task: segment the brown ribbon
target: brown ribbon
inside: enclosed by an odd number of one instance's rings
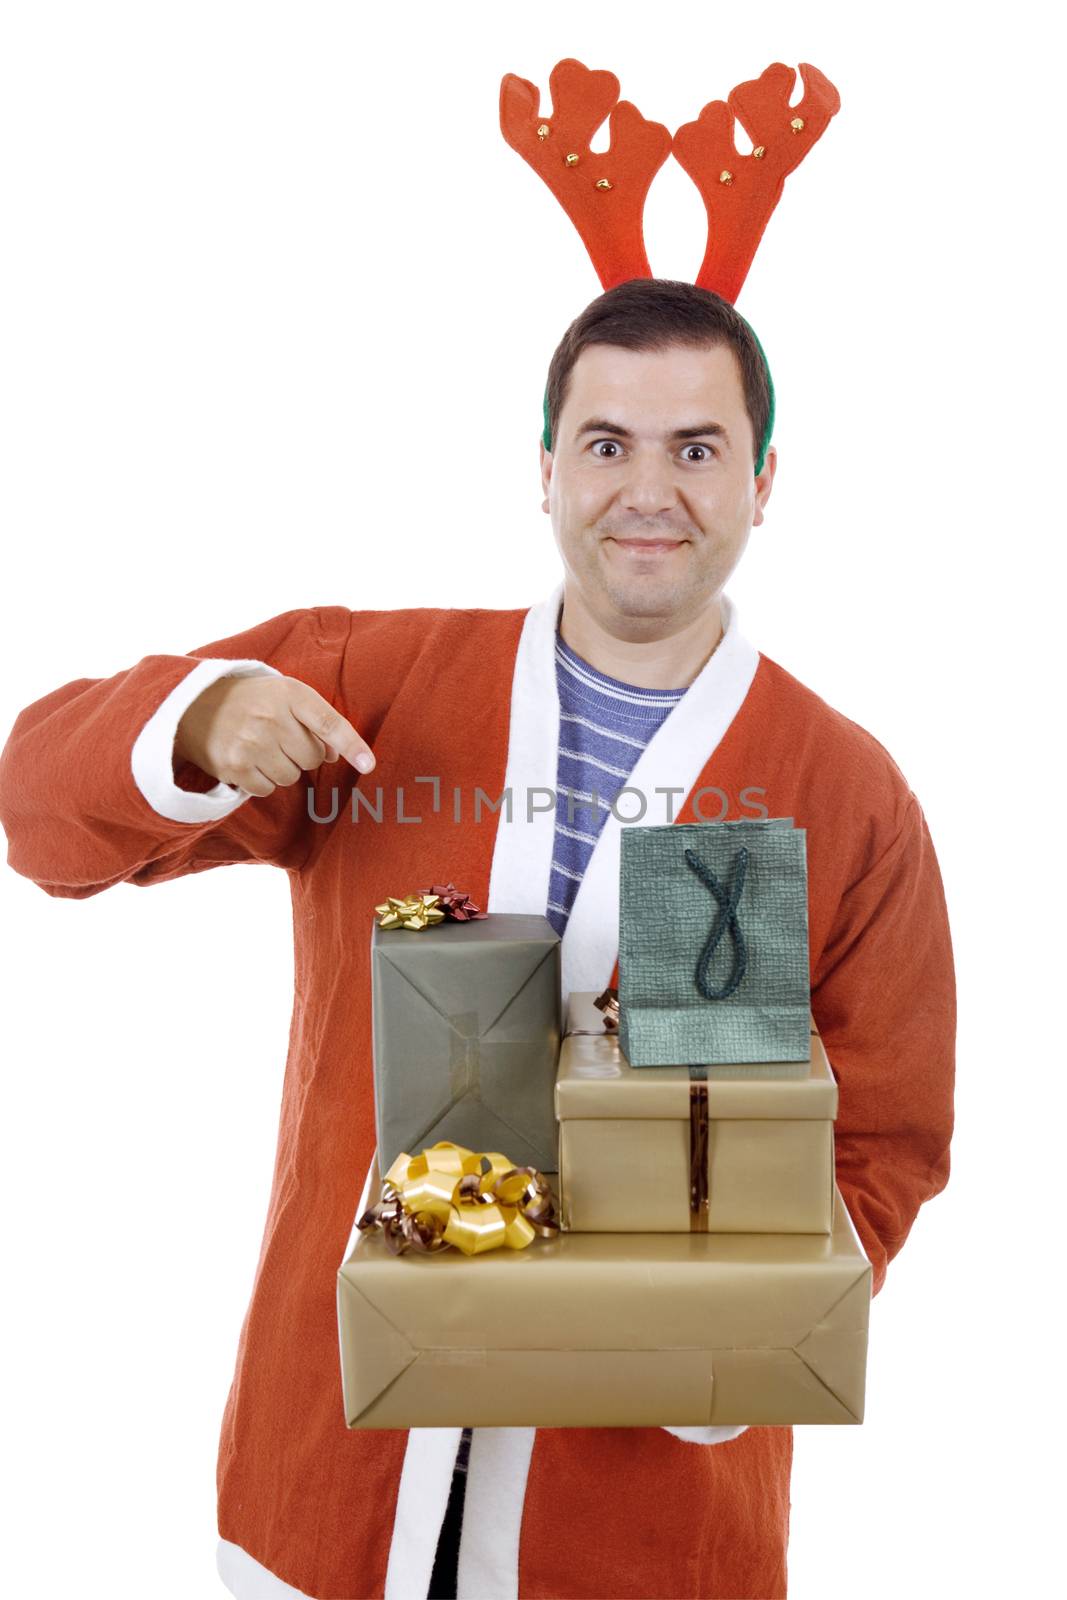
[[[568,1028],[566,1033],[577,1036],[591,1036],[602,1037],[606,1034],[614,1034],[618,1032],[620,1014],[617,989],[609,987],[593,1000],[593,1005],[602,1012],[603,1022],[601,1029]]]
[[[689,1182],[690,1204],[690,1231],[707,1232],[709,1219],[709,1119],[707,1069],[702,1066],[691,1066],[689,1070],[690,1086],[690,1173]]]
[[[620,1018],[620,1009],[618,991],[616,987],[609,987],[594,999],[594,1005],[602,1012],[604,1020],[604,1030],[610,1032],[618,1031]]]
[[[689,1199],[690,1232],[708,1232],[710,1201],[710,1137],[707,1066],[691,1066],[689,1070],[690,1088],[689,1108],[690,1112]],[[603,1030],[587,1029],[569,1029],[570,1033],[578,1035],[602,1035],[618,1032],[620,1016],[618,990],[610,986],[593,1002],[603,1015]]]

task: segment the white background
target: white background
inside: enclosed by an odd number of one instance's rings
[[[5,5],[0,56],[0,431],[3,443],[3,735],[21,707],[71,678],[107,676],[153,652],[184,652],[301,604],[525,606],[549,590],[558,568],[536,476],[541,389],[556,339],[600,286],[570,223],[497,130],[498,80],[510,69],[543,85],[561,55],[614,70],[645,115],[675,127],[772,61],[814,60],[840,87],[844,109],[788,186],[739,301],[767,349],[778,390],[780,465],[768,516],[730,587],[750,639],[887,745],[923,803],[947,883],[960,983],[958,1134],[950,1188],[923,1212],[873,1311],[868,1418],[862,1429],[797,1430],[791,1565],[793,1600],[1047,1593],[1053,1585],[1062,1433],[1053,1409],[1062,1349],[1063,1104],[1049,1026],[1062,986],[1062,879],[1056,883],[1061,713],[1052,640],[1062,615],[1060,280],[1055,237],[1066,121],[1054,38],[1036,6],[498,5],[57,4]],[[291,995],[291,938],[285,874],[233,868],[142,891],[125,886],[83,903],[55,901],[8,870],[0,875],[4,941],[4,1375],[5,1591],[21,1596],[214,1597],[216,1438],[267,1205]],[[653,271],[692,279],[703,253],[703,207],[673,162],[657,178],[645,217]]]

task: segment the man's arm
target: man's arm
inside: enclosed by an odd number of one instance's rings
[[[174,736],[188,707],[215,682],[228,675],[280,675],[298,680],[335,704],[353,615],[341,606],[289,611],[242,633],[179,656],[153,655],[107,679],[74,681],[36,701],[18,716],[0,758],[0,819],[8,838],[10,865],[55,897],[85,898],[122,881],[145,885],[231,862],[264,861],[291,869],[302,864],[313,842],[303,782],[294,782],[257,796],[181,760],[172,765]]]
[[[249,792],[217,778],[212,785],[205,781],[211,776],[178,753],[177,735],[184,716],[209,689],[229,678],[278,675],[277,669],[256,660],[207,660],[202,660],[175,685],[138,734],[131,752],[131,769],[138,789],[157,814],[173,821],[188,823],[221,821],[249,797]]]
[[[837,1182],[873,1267],[875,1291],[884,1283],[887,1264],[902,1245],[922,1203],[940,1191],[947,1181],[952,1127],[955,1038],[955,985],[950,933],[941,877],[925,820],[915,796],[909,796],[899,830],[889,848],[843,896],[833,933],[822,954],[812,990],[812,1010],[839,1083],[839,1113],[835,1130]],[[667,1428],[674,1436],[696,1443],[722,1443],[744,1429]]]
[[[812,1010],[839,1084],[839,1111],[835,1131],[837,1183],[874,1268],[875,1293],[883,1284],[888,1263],[903,1244],[922,1203],[938,1193],[947,1182],[952,1128],[956,1016],[953,956],[943,884],[927,825],[918,801],[909,793],[894,841],[842,897],[834,927],[821,956],[812,986]]]

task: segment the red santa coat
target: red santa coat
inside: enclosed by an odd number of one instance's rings
[[[348,1431],[342,1418],[334,1285],[374,1146],[369,979],[371,909],[383,896],[451,878],[493,911],[544,911],[550,870],[559,714],[552,657],[560,590],[530,611],[436,610],[353,612],[336,606],[294,611],[183,656],[152,656],[107,680],[71,682],[19,716],[0,762],[0,810],[12,865],[54,896],[83,898],[119,882],[148,885],[228,863],[268,861],[289,872],[294,908],[295,998],[273,1186],[257,1270],[223,1422],[218,1463],[219,1527],[226,1546],[316,1600],[424,1600],[450,1472],[453,1430]],[[947,1182],[956,1012],[952,956],[942,883],[921,806],[884,748],[744,640],[728,599],[724,639],[639,759],[628,783],[649,799],[643,822],[686,821],[752,815],[754,800],[807,830],[812,1007],[841,1087],[836,1140],[837,1180],[881,1284],[921,1205]],[[475,1600],[574,1600],[774,1597],[785,1594],[792,1430],[757,1427],[709,1447],[660,1429],[476,1429],[458,1592]],[[222,672],[262,670],[258,662],[310,684],[341,710],[374,748],[378,766],[366,779],[341,762],[266,798],[248,798],[185,767],[176,788],[167,770],[174,725],[187,704]],[[619,822],[609,816],[579,891],[563,943],[565,989],[603,988],[617,959]],[[384,821],[350,807],[355,783]],[[510,789],[512,817],[488,807]]]

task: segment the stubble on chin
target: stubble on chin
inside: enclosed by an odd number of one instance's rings
[[[617,615],[635,619],[672,619],[692,603],[692,595],[688,588],[677,584],[670,585],[652,581],[642,584],[639,579],[624,583],[611,583],[603,586],[603,593]]]
[[[686,571],[669,576],[655,571],[627,574],[618,569],[615,558],[601,535],[594,535],[592,542],[580,549],[582,586],[591,600],[597,599],[618,617],[631,619],[637,623],[664,622],[679,625],[696,618],[706,610],[711,599],[723,587],[727,574],[721,571],[722,562],[713,562],[710,567],[699,567],[696,557],[710,554],[691,543],[687,546]]]
[[[592,586],[608,604],[616,615],[636,619],[669,619],[692,605],[696,594],[693,583],[682,578],[669,578],[655,572],[635,573],[628,576],[612,569],[612,558],[600,545],[595,559],[590,564],[588,578]]]

